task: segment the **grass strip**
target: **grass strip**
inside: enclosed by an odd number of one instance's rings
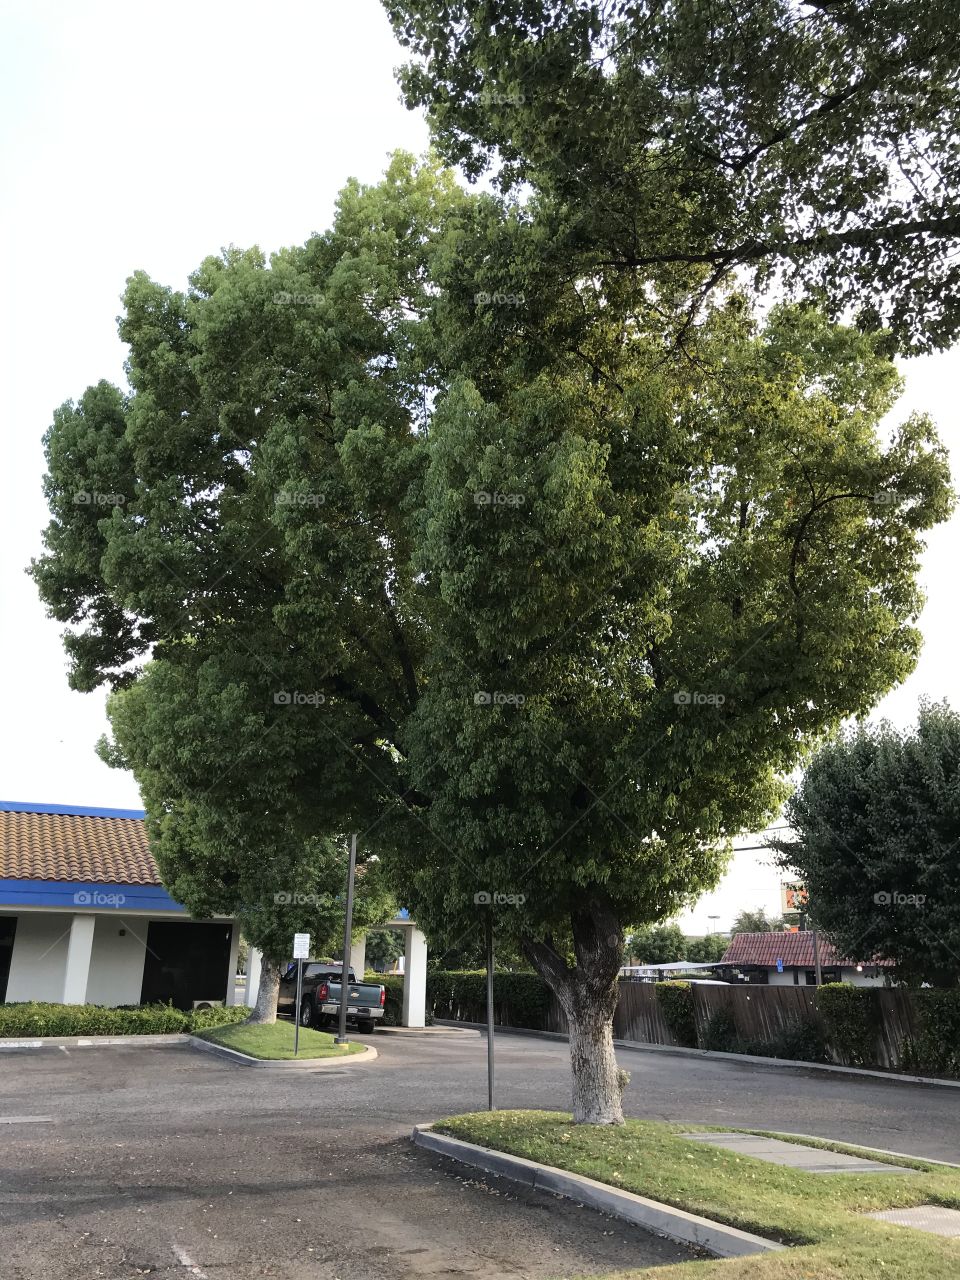
[[[681,1125],[629,1119],[623,1127],[576,1126],[568,1113],[513,1111],[472,1114],[444,1119],[434,1126],[438,1132],[595,1179],[792,1246],[785,1252],[622,1273],[604,1280],[704,1278],[733,1280],[949,1280],[960,1275],[960,1242],[865,1218],[861,1215],[879,1209],[934,1204],[960,1209],[960,1172],[912,1160],[899,1175],[866,1173],[817,1174],[775,1165],[753,1157],[681,1138],[683,1132],[719,1131],[719,1126]],[[854,1147],[832,1143],[832,1149],[867,1155]]]

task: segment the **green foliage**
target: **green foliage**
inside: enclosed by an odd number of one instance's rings
[[[705,1050],[736,1053],[743,1052],[742,1044],[731,1008],[725,1005],[716,1009],[707,1020],[702,1033],[699,1047]]]
[[[785,927],[783,917],[768,917],[764,908],[757,909],[745,909],[739,912],[731,928],[731,933],[758,933],[783,931]]]
[[[551,1007],[551,993],[545,982],[535,973],[494,972],[494,1009],[496,1022],[506,1026],[544,1029],[546,1016]],[[427,1004],[435,1018],[477,1022],[486,1022],[486,973],[482,971],[437,971],[428,976]]]
[[[272,257],[232,250],[203,262],[181,293],[134,274],[126,290],[120,335],[129,347],[129,392],[98,385],[58,411],[46,441],[51,520],[34,576],[48,609],[66,625],[73,687],[115,684],[107,759],[134,768],[148,813],[151,842],[169,890],[195,912],[238,914],[249,941],[284,956],[294,929],[309,928],[323,948],[342,882],[340,832],[363,830],[383,861],[363,867],[371,923],[390,888],[438,946],[474,947],[490,910],[502,953],[525,956],[554,987],[612,1007],[624,922],[668,920],[722,876],[731,832],[761,826],[786,795],[782,780],[823,732],[868,708],[913,667],[919,647],[917,569],[925,532],[951,509],[945,454],[928,419],[916,415],[880,436],[899,385],[888,336],[831,323],[815,305],[782,305],[761,313],[745,294],[714,292],[692,325],[683,322],[705,266],[671,266],[654,281],[597,260],[595,202],[576,233],[548,183],[525,205],[462,191],[450,174],[397,155],[378,186],[347,185],[329,231]],[[625,209],[652,246],[660,210],[692,236],[704,215],[659,191],[657,208]],[[596,190],[615,205],[642,172],[631,163]],[[123,501],[77,501],[91,491]],[[656,171],[671,185],[658,143]]]
[[[714,962],[721,960],[730,943],[729,937],[719,933],[705,935],[700,938],[687,938],[686,959],[691,962],[702,963]]]
[[[139,1035],[189,1033],[242,1021],[249,1015],[246,1007],[215,1007],[205,1010],[181,1011],[169,1005],[157,1004],[123,1008],[91,1005],[64,1005],[41,1002],[19,1002],[0,1005],[0,1037],[27,1037],[119,1035]]]
[[[865,326],[887,320],[903,347],[948,346],[960,331],[956,267],[951,256],[960,208],[960,108],[955,71],[960,51],[960,14],[951,0],[898,0],[880,5],[770,0],[745,6],[632,4],[599,5],[581,0],[510,0],[492,9],[486,0],[385,0],[396,34],[414,57],[400,77],[409,105],[426,107],[438,149],[472,178],[491,170],[503,190],[531,191],[538,218],[519,222],[510,243],[517,262],[544,225],[555,274],[599,282],[599,294],[615,292],[628,272],[641,278],[659,302],[679,292],[694,304],[738,272],[760,286],[777,273],[840,310],[850,305]],[[588,329],[573,312],[562,337],[550,329],[543,336],[558,342]]]
[[[625,946],[626,955],[631,963],[650,965],[682,960],[687,958],[688,941],[679,926],[675,924],[646,925],[628,935]]]
[[[367,965],[374,969],[378,966],[385,970],[389,969],[400,956],[404,954],[404,944],[402,932],[395,929],[373,930],[367,931],[365,955]]]
[[[399,1026],[402,1022],[402,1012],[404,979],[402,975],[381,974],[369,971],[365,976],[366,981],[376,982],[384,986],[386,995],[384,1010],[383,1025],[390,1026]]]
[[[669,1031],[678,1045],[686,1047],[697,1047],[697,1036],[692,989],[689,982],[677,981],[655,983],[657,1001]]]
[[[814,757],[785,813],[796,838],[773,843],[783,866],[793,868],[808,886],[811,917],[842,954],[858,960],[885,958],[896,962],[898,978],[918,985],[925,980],[939,987],[955,987],[960,979],[960,790],[960,715],[945,704],[921,704],[917,728],[903,733],[888,723],[861,725],[829,741]]]
[[[949,1076],[960,1080],[960,990],[925,989],[911,993],[915,1008],[917,1021],[917,1033],[902,1046],[903,1059],[902,1065],[905,1070]]]
[[[879,1022],[876,991],[869,988],[860,988],[844,983],[829,983],[817,990],[817,1006],[827,1041],[845,1065],[874,1066],[877,1060],[877,1037]]]

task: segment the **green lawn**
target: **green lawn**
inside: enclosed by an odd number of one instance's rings
[[[576,1126],[562,1113],[516,1111],[472,1114],[446,1119],[435,1124],[436,1131],[594,1178],[792,1246],[786,1252],[621,1273],[603,1280],[729,1280],[938,1280],[960,1278],[960,1242],[856,1216],[869,1210],[934,1203],[960,1209],[960,1172],[914,1161],[899,1174],[811,1174],[679,1138],[678,1134],[712,1127],[630,1120],[622,1127]],[[894,1164],[898,1162],[840,1144],[829,1144],[836,1149]]]
[[[294,1059],[294,1024],[290,1022],[256,1025],[238,1024],[219,1027],[200,1033],[200,1038],[261,1059],[278,1060]],[[366,1047],[362,1043],[352,1042],[346,1046],[337,1046],[331,1033],[300,1027],[298,1059],[312,1059],[344,1056],[362,1051]]]

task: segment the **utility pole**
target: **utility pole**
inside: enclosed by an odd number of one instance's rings
[[[492,904],[487,907],[485,920],[486,930],[487,1007],[487,1058],[488,1080],[488,1111],[495,1111],[494,1102],[494,998],[493,975],[494,962],[493,939],[493,909]]]
[[[347,1044],[346,1025],[349,990],[349,976],[352,930],[352,923],[354,888],[356,864],[357,835],[350,836],[350,852],[347,882],[346,904],[339,1015],[339,1032],[334,1042],[338,1044]]]

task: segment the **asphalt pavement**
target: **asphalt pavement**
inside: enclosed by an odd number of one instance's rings
[[[564,1201],[479,1175],[411,1146],[412,1125],[486,1105],[486,1046],[482,1038],[377,1034],[378,1060],[320,1071],[244,1068],[186,1048],[102,1047],[5,1052],[0,1055],[0,1268],[4,1280],[123,1280],[136,1276],[204,1280],[397,1280],[403,1276],[574,1278],[691,1257],[680,1247]],[[948,1160],[960,1160],[960,1092],[620,1049],[617,1056],[633,1076],[624,1103],[629,1114],[648,1118],[798,1131]],[[512,1034],[497,1041],[497,1102],[501,1107],[564,1108],[569,1094],[565,1044]]]

